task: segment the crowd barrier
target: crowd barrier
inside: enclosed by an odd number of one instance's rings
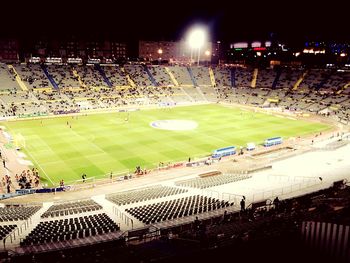
[[[0,195],[0,200],[16,197],[18,196],[31,194],[38,193],[53,193],[60,192],[68,190],[72,187],[68,186],[64,186],[64,187],[45,188],[35,189],[17,189],[15,192],[11,193],[7,193]]]

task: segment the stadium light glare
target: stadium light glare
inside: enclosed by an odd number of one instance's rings
[[[194,28],[190,31],[188,41],[191,48],[198,49],[202,47],[203,46],[206,39],[206,32],[204,28],[200,27],[195,27],[197,28]]]
[[[197,50],[198,54],[197,61],[197,63],[199,66],[200,50],[204,45],[207,39],[207,35],[208,35],[206,28],[204,26],[200,26],[198,25],[196,26],[195,26],[188,31],[187,37],[187,41],[191,49],[191,63],[192,61],[192,54],[193,50]]]

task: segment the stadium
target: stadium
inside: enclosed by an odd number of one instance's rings
[[[320,113],[331,101],[340,102],[341,107],[346,107],[346,90],[339,94],[325,98],[312,90],[319,80],[312,71],[307,75],[299,71],[280,72],[278,83],[274,71],[263,71],[252,78],[253,69],[224,67],[220,68],[201,67],[136,65],[94,67],[87,65],[72,66],[60,65],[46,67],[34,64],[7,65],[3,64],[1,70],[3,87],[16,87],[12,90],[3,89],[2,155],[10,172],[33,181],[29,186],[11,184],[17,191],[8,195],[25,195],[17,200],[23,205],[14,207],[5,205],[3,209],[4,221],[13,220],[11,216],[17,217],[20,210],[31,211],[19,221],[27,225],[29,218],[41,211],[37,224],[32,231],[44,231],[43,225],[76,218],[75,213],[93,211],[98,215],[108,206],[110,211],[106,212],[116,219],[111,230],[112,238],[133,229],[150,230],[150,225],[160,231],[192,221],[195,215],[205,218],[216,217],[225,210],[233,213],[239,209],[240,197],[244,195],[248,204],[297,194],[303,191],[310,192],[329,187],[335,181],[346,180],[348,175],[342,173],[326,176],[316,171],[310,173],[280,174],[275,168],[275,161],[293,156],[328,150],[338,154],[336,149],[347,149],[348,135],[345,115],[332,113],[327,118]],[[168,212],[160,217],[151,212],[140,211],[147,203],[151,206],[157,205],[164,209],[161,200],[173,200],[203,198],[209,197],[220,203],[208,205],[216,212],[211,213],[197,204],[197,199],[191,204],[196,208],[180,212]],[[16,230],[4,237],[6,246],[10,247],[21,239],[19,246],[30,247],[55,241],[68,241],[79,232],[84,237],[95,234],[79,230],[52,236],[16,238]],[[274,188],[263,188],[251,193],[233,189],[255,178],[259,180],[266,177]],[[214,150],[235,144],[234,152],[214,154]],[[39,171],[40,185],[34,186],[33,167]],[[347,83],[348,75],[342,75],[338,85],[340,91]],[[275,144],[266,145],[266,140],[278,136],[282,139]],[[75,200],[70,196],[79,196],[86,192],[91,199]],[[42,202],[41,206],[24,205],[29,200]],[[272,100],[283,106],[282,110],[269,106]],[[32,82],[25,81],[29,76],[39,76]],[[41,88],[44,82],[58,86]],[[248,151],[246,146],[249,142],[256,146]],[[100,191],[107,191],[102,201],[96,198],[101,198]],[[287,79],[286,74],[295,76],[294,82]],[[65,90],[57,85],[59,79]],[[256,87],[252,89],[251,82],[256,82]],[[137,214],[129,213],[132,209],[137,210]],[[82,179],[81,174],[86,174],[88,178]],[[54,202],[44,202],[48,197]],[[101,74],[110,77],[103,80]],[[7,210],[12,211],[7,218]]]
[[[224,260],[234,254],[250,263],[261,259],[275,262],[288,253],[290,261],[348,262],[350,258],[349,178],[350,146],[349,116],[350,110],[350,71],[347,66],[337,68],[308,67],[293,64],[273,66],[244,63],[211,63],[207,57],[215,48],[200,57],[197,35],[198,57],[194,56],[193,45],[177,60],[151,59],[148,48],[145,52],[146,60],[117,62],[110,59],[67,57],[31,57],[21,61],[8,61],[4,58],[0,63],[0,150],[2,160],[0,190],[0,262],[108,262],[186,262]],[[269,52],[269,43],[250,46],[255,53]],[[155,56],[165,56],[171,51],[155,48]],[[140,47],[151,44],[140,41]],[[297,253],[290,253],[291,246]]]

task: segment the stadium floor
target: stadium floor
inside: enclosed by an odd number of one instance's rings
[[[144,110],[132,112],[126,112],[74,116],[4,123],[12,135],[19,134],[25,138],[25,152],[29,158],[39,169],[42,178],[46,179],[45,185],[57,185],[62,178],[68,184],[81,179],[83,173],[87,174],[89,178],[107,178],[111,171],[115,174],[125,171],[133,171],[137,165],[144,169],[151,169],[157,167],[160,162],[164,163],[184,161],[191,157],[192,159],[209,155],[215,149],[232,145],[244,147],[247,142],[254,142],[260,145],[266,138],[278,136],[285,138],[300,136],[329,129],[328,125],[257,112],[243,110],[239,108],[211,104],[194,106],[178,107],[170,109]]]

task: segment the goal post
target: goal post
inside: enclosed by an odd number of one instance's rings
[[[26,146],[25,139],[23,135],[19,133],[18,133],[13,136],[13,143],[15,147],[15,149],[19,150],[19,149],[27,147]]]

